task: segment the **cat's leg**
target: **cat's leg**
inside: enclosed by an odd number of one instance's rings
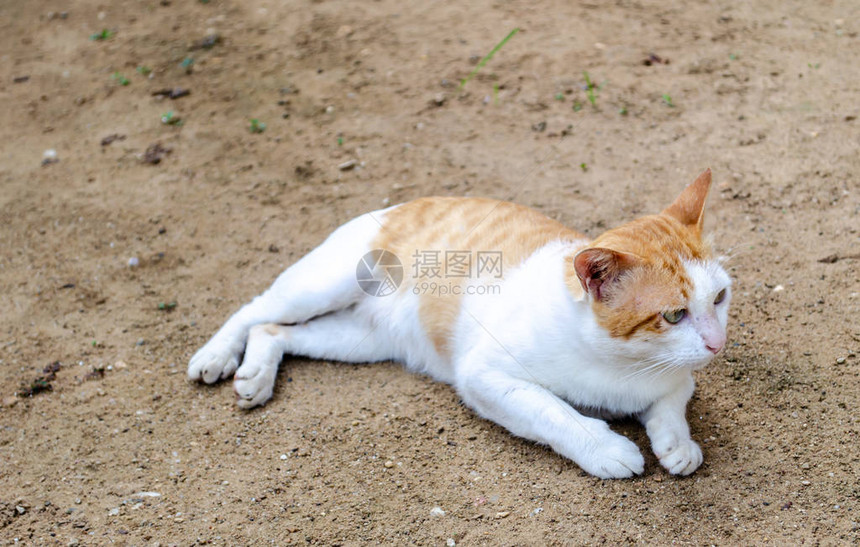
[[[220,329],[189,361],[188,377],[210,383],[230,376],[235,372],[252,326],[265,323],[293,324],[307,321],[314,317],[350,306],[365,296],[356,280],[356,267],[380,229],[377,217],[367,214],[356,218],[340,227],[323,243],[281,274],[269,289],[241,308]]]
[[[686,418],[686,406],[694,390],[694,383],[691,375],[681,386],[667,396],[657,401],[639,417],[651,441],[653,451],[660,461],[661,465],[673,474],[688,475],[694,472],[703,462],[703,456],[700,447],[691,438]]]
[[[534,383],[488,367],[478,371],[472,370],[460,373],[457,384],[458,391],[466,404],[476,410],[480,415],[501,425],[517,436],[547,444],[560,454],[572,460],[589,473],[601,478],[625,478],[644,472],[644,459],[636,445],[625,437],[612,431],[605,421],[584,416],[550,391]]]
[[[284,354],[302,355],[310,358],[354,362],[368,362],[393,359],[392,348],[385,335],[374,327],[370,322],[359,317],[354,310],[343,310],[313,319],[305,323],[294,325],[265,324],[252,326],[242,365],[235,373],[234,390],[238,396],[237,405],[243,408],[251,408],[264,403],[271,398],[278,368]]]

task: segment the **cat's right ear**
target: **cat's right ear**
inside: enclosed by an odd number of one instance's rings
[[[711,183],[711,170],[707,169],[699,175],[695,181],[687,186],[671,205],[662,212],[675,218],[685,225],[694,229],[700,234],[702,231],[705,203]]]
[[[584,290],[596,301],[600,301],[605,298],[607,287],[620,276],[622,272],[640,263],[641,259],[634,255],[599,247],[585,249],[576,254],[574,258],[574,267],[578,278]]]

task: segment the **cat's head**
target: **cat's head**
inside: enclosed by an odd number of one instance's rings
[[[590,302],[598,324],[604,329],[613,350],[628,357],[654,363],[664,361],[672,366],[698,368],[708,363],[725,345],[731,280],[702,237],[704,205],[711,181],[711,172],[707,170],[688,186],[672,204],[659,214],[645,217],[606,232],[572,258],[575,273]]]

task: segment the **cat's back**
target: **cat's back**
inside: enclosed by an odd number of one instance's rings
[[[387,209],[377,217],[381,227],[371,248],[383,249],[395,254],[403,264],[403,281],[398,290],[399,299],[371,303],[385,317],[417,317],[421,331],[435,351],[420,353],[440,355],[406,360],[411,367],[449,382],[449,371],[442,370],[449,364],[425,367],[413,363],[431,362],[448,363],[455,323],[460,312],[462,299],[468,292],[468,286],[502,283],[509,273],[552,242],[584,242],[585,236],[530,208],[509,202],[480,198],[425,197]],[[402,315],[392,314],[389,305],[409,312]],[[405,332],[398,338],[407,338]]]
[[[450,250],[500,252],[505,267],[515,266],[549,242],[560,240],[568,241],[583,240],[586,236],[575,231],[531,208],[509,202],[483,198],[425,197],[405,203],[387,210],[381,222],[382,227],[375,241],[375,248],[387,249],[405,260],[417,253]]]

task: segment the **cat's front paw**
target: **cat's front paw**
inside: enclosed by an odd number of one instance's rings
[[[686,476],[691,474],[703,463],[703,455],[699,446],[691,439],[685,439],[678,442],[675,446],[671,447],[664,453],[658,455],[661,465],[672,474]]]
[[[232,376],[238,367],[240,352],[226,344],[220,344],[213,340],[199,349],[190,360],[187,373],[191,380],[200,381],[210,384],[222,379]]]
[[[633,442],[623,436],[613,433],[611,437],[603,438],[582,462],[576,461],[584,470],[593,475],[603,479],[613,479],[628,478],[643,473],[645,461],[638,448]]]

